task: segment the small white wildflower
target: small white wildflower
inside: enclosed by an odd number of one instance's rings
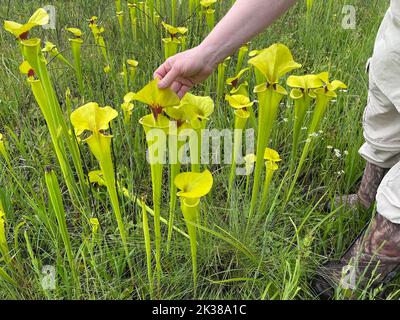
[[[307,142],[305,143],[310,143],[311,141],[311,139],[309,138],[305,140]]]
[[[307,130],[307,127],[302,127],[301,130]]]
[[[335,156],[338,158],[341,158],[342,155],[340,150],[338,149],[334,149]]]
[[[330,150],[333,149],[333,146],[329,145],[326,147],[326,148]]]
[[[347,156],[349,153],[346,149],[343,153],[345,153],[343,154]]]
[[[337,172],[337,175],[340,176],[345,174],[345,171],[343,170],[341,170]]]
[[[309,137],[317,137],[320,135],[318,133],[314,132],[310,134],[309,133]]]
[[[283,118],[284,123],[285,122],[288,122],[290,120],[287,118]]]

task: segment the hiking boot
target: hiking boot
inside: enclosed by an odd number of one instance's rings
[[[361,290],[375,288],[382,284],[386,284],[394,278],[400,266],[400,225],[392,223],[381,215],[377,213],[369,229],[365,229],[361,234],[354,242],[338,262],[331,261],[318,268],[316,276],[312,279],[311,286],[317,296],[322,299],[333,299],[336,287],[340,287],[344,289],[348,289],[353,294]]]
[[[346,209],[369,209],[374,201],[376,196],[377,190],[381,182],[389,169],[382,168],[375,165],[371,163],[367,162],[362,179],[359,189],[357,194],[341,195],[337,196],[331,201],[327,202],[321,206],[321,209],[328,212],[343,205]]]

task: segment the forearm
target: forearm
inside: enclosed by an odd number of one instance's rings
[[[204,40],[199,46],[210,53],[210,58],[213,64],[217,64],[262,31],[276,20],[292,6],[298,0],[237,0],[230,10],[220,22],[216,26],[213,30]]]

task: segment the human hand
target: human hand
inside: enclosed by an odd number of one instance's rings
[[[202,82],[208,78],[216,68],[219,62],[214,61],[211,51],[205,48],[199,46],[177,54],[169,58],[155,71],[154,76],[160,79],[159,84],[159,88],[162,89],[170,87],[181,99],[193,86]]]

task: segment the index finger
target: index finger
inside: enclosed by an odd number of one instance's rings
[[[159,78],[157,79],[162,80],[165,76],[171,69],[171,68],[170,64],[167,61],[162,64],[162,65],[157,68],[153,75],[154,78]]]

